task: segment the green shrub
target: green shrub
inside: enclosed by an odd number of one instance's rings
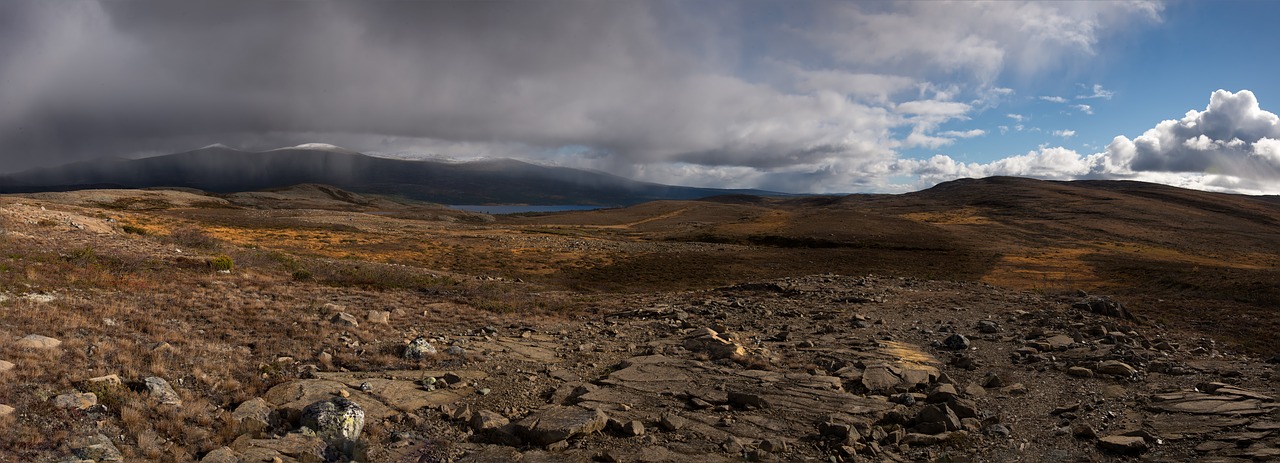
[[[225,255],[221,255],[210,260],[209,263],[210,267],[217,271],[231,271],[234,265],[231,257]]]
[[[121,226],[125,233],[145,236],[149,234],[147,230],[143,228],[132,225],[126,224]]]

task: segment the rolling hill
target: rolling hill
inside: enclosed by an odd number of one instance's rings
[[[248,152],[217,145],[183,153],[132,160],[101,159],[27,171],[0,177],[0,193],[17,193],[112,188],[184,187],[223,193],[263,190],[307,183],[328,184],[359,193],[379,194],[446,204],[578,204],[612,206],[628,205],[663,199],[692,199],[729,193],[775,194],[763,191],[739,191],[673,186],[635,181],[594,171],[536,165],[509,159],[487,160],[463,163],[401,160],[374,157],[331,146],[309,144],[296,147],[259,152]]]

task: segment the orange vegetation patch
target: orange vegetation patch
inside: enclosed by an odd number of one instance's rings
[[[973,207],[964,207],[964,208],[942,211],[930,211],[910,213],[899,215],[903,218],[919,222],[940,225],[974,225],[989,224],[993,222],[990,219],[982,215],[978,209]]]
[[[1075,289],[1095,287],[1103,281],[1082,258],[1097,251],[1089,248],[1045,248],[1027,250],[1004,255],[980,281],[995,285],[1020,289]]]

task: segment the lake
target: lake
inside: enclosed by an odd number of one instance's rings
[[[606,208],[611,206],[573,205],[449,205],[450,208],[467,211],[499,215],[502,214],[511,214],[533,212],[556,212],[592,210]]]

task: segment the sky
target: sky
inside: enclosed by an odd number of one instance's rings
[[[1280,119],[1269,108],[1280,108],[1280,62],[1274,54],[1273,20],[1280,17],[1280,2],[1234,0],[1157,2],[738,1],[242,1],[6,0],[0,3],[0,174],[103,157],[137,158],[186,151],[217,143],[252,151],[321,142],[380,156],[441,159],[515,158],[542,164],[599,170],[644,181],[703,187],[754,188],[797,193],[906,192],[959,178],[1010,175],[1050,179],[1132,179],[1206,190],[1280,195]]]

